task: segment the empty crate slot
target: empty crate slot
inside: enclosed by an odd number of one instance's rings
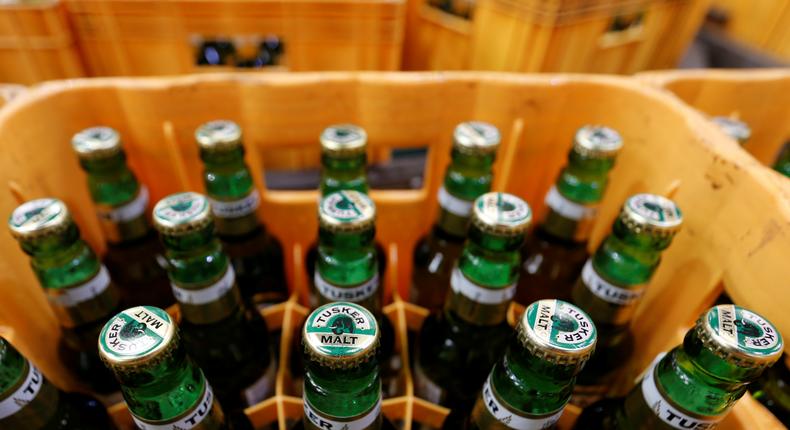
[[[200,66],[227,66],[241,68],[259,68],[284,64],[284,45],[281,37],[274,35],[245,35],[231,38],[215,37],[193,36],[192,40],[195,47],[195,65]]]

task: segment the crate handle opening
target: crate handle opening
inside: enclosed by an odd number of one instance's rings
[[[635,12],[628,12],[618,13],[613,16],[609,25],[606,31],[599,39],[599,46],[603,48],[610,48],[640,41],[644,38],[645,30],[645,24],[644,26],[646,12],[643,9]]]

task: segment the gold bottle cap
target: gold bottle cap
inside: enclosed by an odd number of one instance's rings
[[[643,193],[630,196],[623,206],[619,216],[628,229],[636,233],[646,232],[651,235],[658,237],[673,236],[680,229],[683,219],[681,211],[673,201],[662,196],[651,194]]]
[[[320,137],[322,152],[329,155],[345,157],[357,155],[365,153],[367,144],[367,135],[364,129],[355,125],[349,124],[338,124],[327,127],[322,133]]]
[[[516,329],[519,341],[531,353],[549,362],[565,365],[580,365],[587,361],[594,351],[597,340],[597,330],[591,318],[583,311],[577,307],[561,300],[548,299],[535,302],[528,306],[517,325]]]
[[[736,140],[740,145],[744,145],[748,141],[751,136],[751,129],[746,123],[729,117],[717,116],[711,119],[722,131],[730,137]]]
[[[366,230],[375,227],[376,209],[375,204],[366,194],[352,190],[339,191],[334,192],[322,198],[319,204],[319,223],[321,227],[334,232],[353,232]]]
[[[154,208],[153,213],[153,225],[160,233],[168,235],[183,235],[200,230],[208,226],[212,223],[213,219],[209,202],[207,198],[201,194],[193,192],[183,192],[168,196],[159,201]]]
[[[715,306],[702,315],[696,323],[695,330],[704,347],[726,361],[741,367],[758,368],[770,366],[781,357],[784,346],[782,336],[772,323],[758,314],[749,310],[736,305],[729,304]]]
[[[495,153],[499,146],[501,138],[499,131],[496,127],[489,123],[478,121],[471,121],[458,124],[454,130],[453,139],[454,148],[462,153],[472,155],[485,155]]]
[[[367,309],[357,304],[345,302],[334,302],[322,306],[313,311],[308,317],[303,328],[303,346],[308,359],[323,366],[336,369],[347,369],[356,367],[375,357],[380,341],[380,330],[374,317]]]
[[[232,150],[242,145],[242,134],[241,129],[237,123],[229,120],[214,120],[203,124],[196,129],[195,136],[197,143],[201,150],[208,152],[216,152]]]
[[[60,234],[68,229],[72,224],[72,219],[68,209],[64,202],[60,200],[52,198],[42,198],[26,202],[16,208],[11,215],[8,222],[12,236],[19,240],[30,240],[52,235]]]
[[[139,306],[124,310],[109,320],[103,327],[98,340],[99,355],[103,362],[116,374],[121,374],[146,368],[154,367],[178,348],[179,340],[177,327],[165,310],[151,306]]]
[[[72,139],[72,147],[80,159],[87,160],[91,160],[107,158],[115,155],[122,151],[122,145],[119,134],[115,129],[104,126],[98,126],[85,129],[74,135]]]
[[[532,219],[532,213],[530,207],[525,201],[511,194],[496,192],[489,192],[477,198],[474,204],[471,219],[472,224],[485,233],[501,236],[514,236],[526,233]]]
[[[603,126],[591,125],[587,125],[582,127],[577,131],[575,136],[573,150],[583,156],[594,158],[614,158],[622,148],[623,142],[619,133],[613,129]]]

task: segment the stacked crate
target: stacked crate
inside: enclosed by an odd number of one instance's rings
[[[628,74],[643,70],[674,67],[695,35],[707,9],[710,0],[612,0],[593,2],[573,0],[478,0],[471,21],[454,16],[429,6],[422,0],[410,0],[407,22],[407,41],[405,47],[405,67],[411,70],[443,68],[524,72],[583,72]]]

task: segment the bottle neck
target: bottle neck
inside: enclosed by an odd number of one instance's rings
[[[355,422],[369,421],[380,424],[381,388],[377,362],[373,359],[359,366],[348,369],[329,369],[306,358],[304,390],[305,414],[306,423],[311,422],[316,428],[328,428],[321,425],[320,420],[331,422],[339,422],[342,424],[330,428],[340,428],[350,422]],[[378,428],[373,425],[365,428]]]
[[[144,236],[151,230],[145,215],[148,203],[148,190],[139,184],[136,178],[127,165],[124,153],[121,152],[109,158],[96,160],[81,160],[81,164],[87,175],[89,189],[96,207],[101,226],[107,240],[113,243],[120,243],[133,240]]]
[[[547,428],[557,421],[571,396],[576,375],[581,368],[577,365],[560,365],[551,363],[532,354],[517,339],[513,338],[503,360],[497,362],[483,388],[482,393],[472,413],[472,420],[481,428],[491,427],[495,422],[509,416],[514,428]],[[524,385],[529,385],[530,390],[524,390]]]
[[[122,372],[115,372],[120,383],[123,396],[134,418],[145,423],[168,423],[183,422],[183,428],[190,428],[199,422],[215,422],[222,419],[216,412],[218,408],[213,398],[213,393],[201,370],[188,357],[182,345],[178,345],[173,352],[156,364]],[[214,428],[209,425],[204,428]]]
[[[374,244],[375,228],[357,232],[333,232],[320,227],[319,233],[318,256],[316,266],[315,284],[321,304],[337,301],[348,301],[360,304],[378,316],[381,308],[380,283],[378,275],[378,262]]]
[[[450,236],[461,237],[466,236],[473,203],[476,198],[490,191],[492,178],[492,167],[494,159],[494,154],[480,155],[474,155],[464,154],[454,148],[451,154],[451,163],[446,170],[443,185],[439,192],[438,199],[440,207],[439,215],[436,223],[437,227]]]
[[[26,359],[14,348],[4,340],[0,338],[0,398],[6,398],[15,391],[15,388],[21,386],[28,372],[28,364]]]
[[[728,362],[717,355],[703,345],[696,331],[692,329],[687,332],[682,347],[677,349],[677,362],[684,364],[688,372],[701,371],[700,376],[709,378],[706,383],[721,386],[729,384],[729,389],[734,391],[755,380],[761,375],[764,369],[763,367],[744,367]]]
[[[448,310],[470,324],[485,325],[501,324],[506,319],[506,311],[515,292],[515,285],[517,281],[520,258],[519,250],[524,240],[524,235],[498,236],[485,233],[474,226],[470,226],[468,239],[451,277],[451,288],[446,306]]]
[[[201,158],[204,163],[204,183],[208,197],[210,198],[216,226],[216,232],[220,237],[231,236],[242,236],[254,231],[261,227],[257,215],[257,210],[260,203],[260,196],[255,188],[253,179],[249,169],[244,160],[244,151],[242,146],[229,151],[217,152],[201,151]]]
[[[342,157],[334,156],[323,153],[321,157],[322,169],[321,173],[320,190],[322,196],[326,196],[337,191],[352,190],[364,193],[368,193],[368,186],[366,172],[366,166],[367,158],[365,153],[348,157]]]
[[[675,428],[712,428],[721,421],[738,399],[746,392],[749,382],[755,378],[755,369],[740,368],[726,362],[703,347],[694,330],[689,330],[682,346],[678,346],[664,356],[660,356],[646,371],[641,383],[627,396],[626,405],[634,405],[625,408],[623,420],[626,424],[638,422],[663,422]]]
[[[630,230],[618,219],[614,224],[612,232],[602,243],[583,268],[580,281],[574,287],[572,293],[574,303],[584,309],[598,324],[604,337],[610,326],[620,327],[628,325],[643,294],[646,286],[659,264],[662,250],[668,246],[671,238],[658,239],[644,232],[636,233]]]
[[[119,304],[120,296],[116,287],[112,284],[108,273],[95,254],[84,241],[80,239],[78,229],[74,225],[61,235],[53,236],[30,242],[23,242],[22,247],[31,257],[31,266],[45,293],[52,308],[61,324],[65,327],[71,328],[106,318]]]
[[[561,172],[554,185],[547,195],[545,200],[548,210],[540,226],[543,230],[551,235],[563,240],[579,242],[584,242],[588,240],[591,229],[597,210],[597,206],[601,201],[607,184],[609,172],[614,164],[614,158],[590,158],[571,150],[568,157],[568,162]]]
[[[670,239],[659,242],[650,235],[643,233],[635,233],[626,228],[619,218],[614,224],[612,233],[606,239],[593,255],[593,264],[597,271],[607,279],[621,286],[641,285],[649,281],[660,262],[661,253],[668,245]]]
[[[31,258],[31,265],[42,287],[47,288],[61,288],[76,285],[84,282],[91,278],[99,269],[100,263],[97,257],[85,242],[81,239],[76,225],[72,225],[63,233],[29,241],[21,241],[22,248]]]
[[[186,235],[175,236],[167,235],[162,236],[168,262],[168,273],[174,295],[180,306],[182,317],[191,324],[210,324],[224,319],[241,310],[240,293],[236,284],[235,273],[220,243],[214,236],[212,225]]]
[[[577,364],[569,365],[561,365],[547,361],[531,353],[522,345],[518,339],[514,338],[503,360],[495,365],[492,375],[492,382],[500,395],[512,405],[520,405],[520,411],[532,414],[542,414],[553,413],[564,407],[571,395],[576,375],[582,368]],[[519,381],[528,381],[533,389],[525,391],[520,386],[515,384],[514,377]]]

